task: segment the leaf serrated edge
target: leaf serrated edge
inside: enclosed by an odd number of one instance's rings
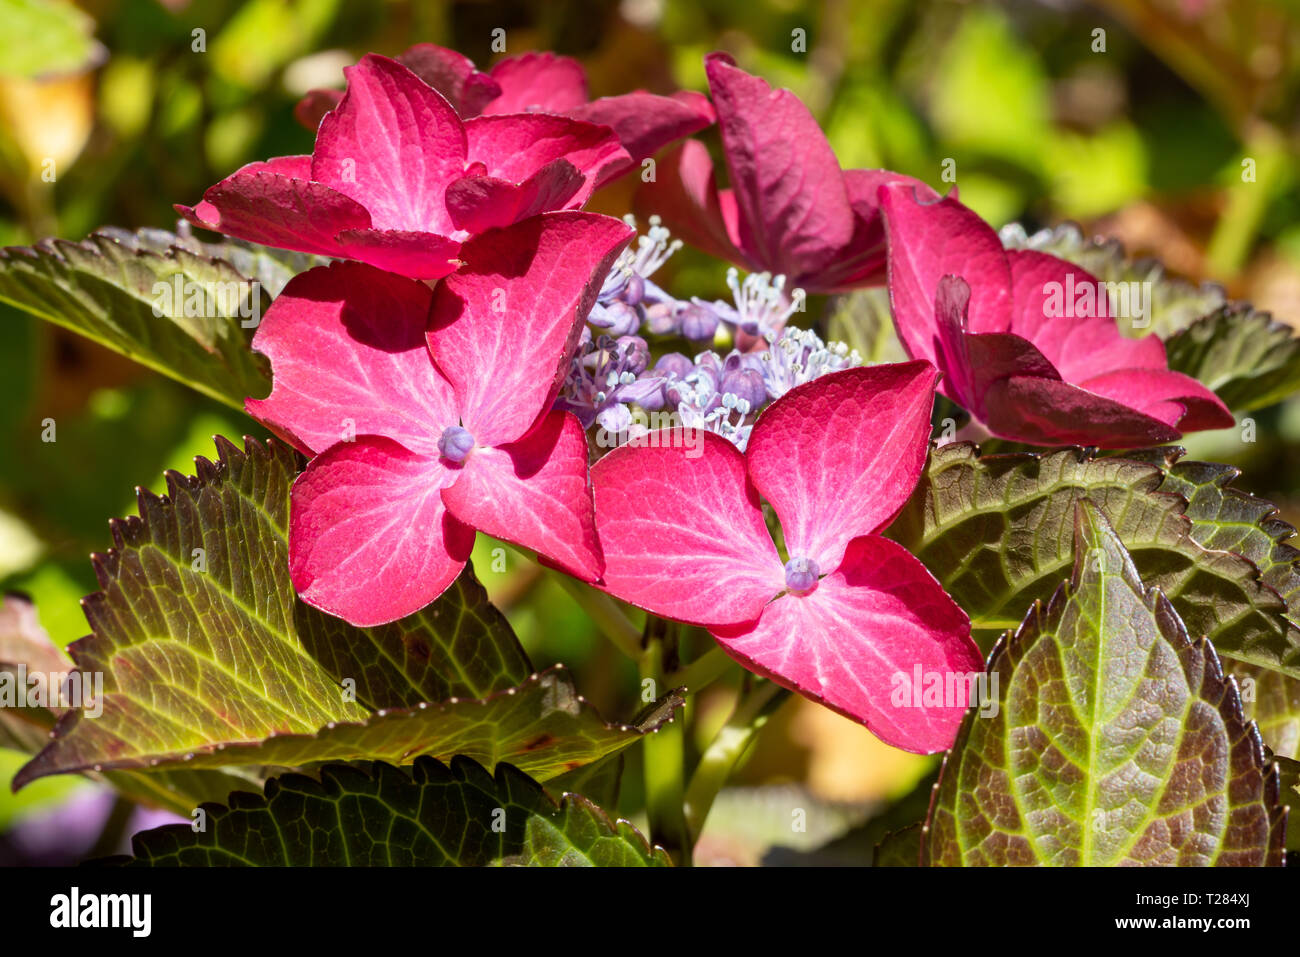
[[[606,833],[637,844],[644,855],[662,866],[673,866],[668,853],[661,845],[653,844],[629,821],[623,818],[613,818],[602,808],[577,792],[566,792],[556,801],[539,782],[509,763],[500,761],[492,773],[468,756],[456,754],[447,764],[428,756],[420,756],[407,768],[381,761],[364,761],[353,764],[331,763],[315,768],[315,774],[293,771],[268,779],[261,794],[240,790],[232,791],[224,803],[204,802],[198,806],[211,817],[219,817],[232,810],[261,810],[269,813],[269,802],[288,784],[323,797],[347,793],[346,776],[360,776],[372,782],[389,773],[399,773],[418,786],[433,780],[435,775],[445,773],[458,783],[470,784],[473,777],[484,776],[491,780],[495,794],[510,793],[512,781],[532,793],[558,814],[565,815],[572,808],[591,817]],[[184,833],[193,833],[190,824],[172,824],[139,833],[132,840],[133,853],[153,836],[171,829],[179,829]],[[123,865],[144,862],[136,852],[134,856],[120,856],[90,862],[99,865]]]
[[[1224,692],[1222,696],[1233,717],[1243,725],[1263,780],[1264,799],[1268,806],[1269,830],[1265,866],[1286,866],[1285,836],[1288,808],[1280,802],[1280,770],[1278,762],[1269,758],[1256,722],[1245,718],[1243,705],[1235,677],[1225,673],[1213,644],[1204,636],[1192,641],[1181,619],[1161,589],[1147,586],[1142,582],[1125,548],[1121,573],[1126,582],[1152,610],[1163,637],[1173,648],[1186,674],[1198,655],[1203,663],[1202,690],[1208,685]],[[986,673],[992,674],[995,668],[1007,664],[1006,681],[999,681],[999,706],[1005,704],[1004,695],[1009,694],[1011,676],[1017,662],[1006,660],[1026,642],[1032,642],[1041,632],[1042,623],[1060,611],[1069,597],[1070,585],[1078,579],[1084,558],[1082,550],[1076,549],[1071,579],[1058,585],[1045,608],[1040,600],[1035,601],[1017,628],[1003,632],[992,649],[985,664]],[[944,754],[935,783],[932,787],[929,806],[921,830],[919,866],[928,867],[931,829],[940,789],[952,759],[966,745],[977,708],[968,710],[952,746]],[[1106,520],[1101,510],[1085,498],[1075,506],[1077,515],[1086,502]]]
[[[591,715],[607,730],[642,736],[652,735],[673,721],[685,703],[683,689],[673,689],[664,695],[653,710],[658,715],[648,722],[633,724],[606,721],[585,697],[578,694],[567,669],[561,662],[536,672],[519,684],[480,698],[454,696],[439,702],[423,702],[406,708],[382,708],[360,721],[331,721],[313,733],[275,732],[255,741],[217,742],[207,746],[160,754],[148,758],[138,757],[65,766],[50,771],[36,766],[39,755],[21,769],[12,782],[15,791],[38,778],[52,774],[88,771],[137,770],[164,767],[182,767],[200,755],[254,753],[269,742],[320,740],[323,733],[342,728],[366,729],[376,720],[398,717],[414,717],[431,710],[446,713],[450,708],[476,704],[486,706],[504,697],[513,696],[531,684],[538,684],[550,677],[559,677],[577,705],[590,711]],[[76,718],[78,712],[69,712],[59,719],[50,738],[60,736],[62,721]],[[235,765],[250,763],[233,758],[229,763]],[[28,773],[28,768],[36,768],[36,772]]]

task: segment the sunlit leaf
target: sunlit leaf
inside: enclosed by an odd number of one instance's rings
[[[0,301],[70,329],[223,402],[240,409],[246,396],[264,397],[270,387],[269,364],[249,347],[256,324],[270,301],[270,292],[255,286],[227,261],[180,247],[159,251],[143,242],[124,242],[120,232],[93,234],[82,242],[49,239],[30,247],[6,247],[0,251]]]
[[[1017,631],[999,644],[989,663],[999,706],[994,716],[972,707],[944,764],[922,842],[923,859],[934,865],[1113,865],[1257,866],[1282,864],[1285,812],[1280,805],[1277,769],[1267,763],[1257,730],[1244,718],[1235,686],[1223,676],[1213,647],[1205,639],[1191,640],[1171,604],[1158,589],[1145,585],[1116,534],[1091,502],[1076,507],[1076,558],[1070,582],[1059,587],[1046,607],[1036,602]]]
[[[490,764],[507,757],[545,778],[610,753],[671,718],[681,698],[670,694],[638,725],[608,725],[577,695],[564,671],[535,675],[506,620],[491,604],[469,568],[434,604],[398,622],[368,630],[353,627],[297,601],[289,580],[286,535],[290,486],[301,460],[283,443],[248,440],[244,452],[218,438],[219,461],[197,460],[197,479],[169,473],[167,497],[139,493],[140,516],[111,523],[116,548],[93,558],[102,590],[83,603],[94,634],[68,648],[79,670],[103,674],[102,716],[74,710],[59,720],[56,738],[19,774],[18,785],[43,775],[75,770],[268,764],[297,765],[332,759],[382,758],[399,763],[422,754],[470,753]]]
[[[1287,604],[1248,557],[1200,544],[1197,536],[1207,541],[1244,534],[1238,520],[1227,508],[1218,516],[1202,502],[1193,521],[1177,484],[1162,486],[1178,450],[1160,450],[1164,469],[1148,461],[1117,457],[1094,458],[1077,449],[1041,454],[978,455],[976,446],[955,442],[932,451],[926,474],[888,533],[916,554],[969,614],[976,629],[991,632],[1014,627],[1033,600],[1046,600],[1068,573],[1073,560],[1073,517],[1075,502],[1087,496],[1109,518],[1145,580],[1167,594],[1192,634],[1209,636],[1220,655],[1300,677],[1300,631],[1287,616]],[[1191,462],[1174,473],[1185,478],[1197,473]],[[1264,541],[1248,536],[1252,548],[1264,548]]]

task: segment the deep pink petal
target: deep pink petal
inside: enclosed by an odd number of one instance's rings
[[[656,445],[614,448],[592,467],[597,528],[605,557],[604,588],[617,597],[660,615],[697,624],[733,624],[754,621],[767,603],[785,587],[784,569],[764,520],[756,492],[746,476],[744,457],[730,442],[708,431],[679,429],[651,434]]]
[[[445,198],[448,212],[457,227],[473,234],[507,226],[545,211],[564,209],[584,188],[586,181],[581,172],[565,159],[557,159],[539,170],[521,184],[486,175],[465,176],[449,185]]]
[[[969,619],[914,556],[892,541],[872,535],[852,542],[841,567],[821,580],[816,590],[806,597],[783,596],[765,608],[756,626],[712,631],[725,650],[744,665],[865,725],[887,743],[906,750],[928,754],[950,747],[969,703],[968,680],[984,668],[971,636]],[[919,669],[921,691],[932,674],[955,691],[946,700],[924,708],[924,697],[910,693]]]
[[[501,86],[488,74],[478,71],[470,59],[456,51],[429,43],[420,43],[409,48],[395,59],[443,96],[464,119],[477,116],[486,105],[501,94]]]
[[[750,476],[759,493],[772,505],[781,523],[789,556],[813,559],[824,572],[838,566],[849,540],[884,528],[902,507],[918,481],[928,449],[936,370],[928,363],[919,361],[852,369],[826,375],[791,390],[761,413],[750,437],[746,454]]]
[[[1080,383],[1083,388],[1123,403],[1162,420],[1184,432],[1227,428],[1236,424],[1230,411],[1214,393],[1198,381],[1182,373],[1161,369],[1123,369],[1101,374]]]
[[[434,280],[450,274],[457,268],[460,242],[432,233],[394,230],[354,229],[341,231],[337,237],[337,256],[358,260],[413,279]]]
[[[1157,405],[1150,410],[1159,414],[1159,418],[1088,390],[1059,380],[1040,377],[1016,376],[992,384],[985,395],[985,424],[996,435],[1025,443],[1048,445],[1068,444],[1093,445],[1105,448],[1128,448],[1173,441],[1180,437],[1179,430],[1167,423],[1171,410]]]
[[[342,99],[343,91],[332,89],[311,89],[303,96],[294,107],[294,118],[308,130],[315,134],[324,115],[336,107]]]
[[[1008,331],[1010,320],[1010,271],[998,235],[974,213],[951,197],[927,202],[929,193],[907,184],[887,184],[878,189],[889,245],[889,288],[894,324],[910,357],[936,360],[934,307],[939,280],[946,275],[959,276],[969,284],[971,296],[966,330],[976,333]]]
[[[843,176],[831,147],[809,110],[788,90],[773,91],[765,80],[738,69],[728,55],[716,53],[706,56],[706,67],[733,189],[740,214],[740,244],[750,256],[772,272],[793,276],[812,275],[831,262],[853,237],[854,219]]]
[[[595,186],[628,166],[631,160],[612,131],[605,127],[565,117],[539,113],[520,115],[482,116],[465,123],[469,163],[483,163],[487,175],[512,182],[522,183],[556,160],[564,159],[577,168],[586,181],[582,190],[568,201],[572,208],[586,202]]]
[[[610,127],[629,154],[633,163],[638,164],[667,144],[707,128],[715,121],[716,115],[706,96],[689,90],[670,97],[637,91],[619,96],[604,97],[578,107],[568,114],[574,118]]]
[[[864,286],[882,284],[886,277],[886,241],[884,223],[879,206],[879,187],[887,183],[909,184],[924,194],[932,191],[921,181],[886,170],[855,169],[843,172],[844,181],[854,219],[854,231],[849,243],[813,274],[791,277],[794,283],[813,293],[841,292]]]
[[[604,567],[596,532],[588,470],[588,448],[584,429],[573,414],[553,410],[522,440],[499,448],[477,448],[467,457],[454,484],[442,491],[443,500],[455,517],[485,533],[535,551],[550,564],[586,581],[598,580]]]
[[[586,103],[588,98],[585,72],[577,60],[547,52],[540,53],[530,52],[503,60],[491,68],[490,75],[499,85],[502,91],[500,96],[484,107],[484,114],[528,113],[539,112],[564,113]]]
[[[245,406],[250,414],[306,451],[319,453],[349,435],[383,435],[395,440],[413,452],[436,458],[441,429],[458,422],[453,392],[432,363],[424,336],[433,293],[422,283],[358,263],[340,263],[313,269],[292,279],[268,310],[253,339],[253,348],[271,358],[274,388],[266,400],[247,399]]]
[[[292,486],[289,543],[291,578],[300,597],[309,604],[363,627],[386,623],[412,613],[438,597],[461,571],[473,546],[474,531],[449,514],[439,492],[458,475],[439,460],[419,455],[386,438],[371,436],[335,445],[313,460]]]
[[[992,384],[1012,376],[1037,376],[1053,379],[1061,378],[1056,369],[1030,341],[1010,333],[966,333],[970,289],[961,277],[948,275],[940,279],[935,304],[937,357],[944,377],[940,390],[981,420],[985,417],[984,396]]]
[[[466,265],[437,285],[428,340],[436,363],[455,388],[463,423],[481,446],[503,445],[521,438],[550,406],[561,385],[583,323],[614,260],[633,235],[633,230],[620,220],[587,212],[546,213],[506,228],[484,233],[463,244],[460,255]]]
[[[669,152],[657,162],[655,179],[639,186],[635,202],[638,213],[643,216],[658,215],[675,237],[709,255],[748,267],[758,268],[736,245],[734,230],[729,231],[721,194],[716,186],[713,163],[704,144],[696,140],[688,140]],[[728,199],[734,222],[734,195]]]
[[[1066,381],[1077,383],[1110,370],[1134,368],[1164,369],[1167,363],[1163,344],[1157,336],[1134,338],[1124,335],[1112,317],[1104,285],[1084,269],[1059,258],[1035,251],[1009,251],[1007,255],[1013,284],[1013,305],[1010,331],[1033,342]]]
[[[463,173],[466,161],[466,139],[462,122],[449,102],[404,66],[386,57],[368,53],[357,65],[345,69],[348,87],[340,104],[321,121],[312,162],[312,178],[360,202],[369,212],[375,229],[449,234],[453,229],[443,204],[443,194],[448,184]]]
[[[296,156],[249,164],[207,190],[202,201],[193,208],[177,205],[176,210],[193,224],[234,237],[269,246],[329,256],[340,255],[335,238],[340,231],[370,227],[370,217],[365,208],[352,199],[321,184],[309,181],[309,158]]]

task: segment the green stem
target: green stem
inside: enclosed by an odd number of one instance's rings
[[[1262,122],[1252,125],[1247,134],[1243,158],[1252,160],[1255,175],[1248,180],[1242,179],[1243,169],[1234,165],[1231,172],[1234,182],[1227,190],[1227,205],[1219,219],[1206,251],[1207,268],[1211,275],[1223,279],[1231,279],[1240,274],[1249,255],[1264,217],[1289,178],[1289,152],[1287,143],[1279,131]]]
[[[788,691],[773,682],[759,679],[740,698],[731,716],[707,748],[692,776],[685,795],[684,810],[691,841],[698,839],[715,798],[771,715],[789,695]]]
[[[611,642],[625,655],[633,660],[639,660],[642,656],[642,632],[628,617],[616,601],[609,596],[581,583],[569,576],[559,572],[551,572],[552,576],[573,598]]]
[[[694,694],[706,687],[726,673],[734,662],[720,646],[715,646],[685,667],[680,668],[665,677],[667,688],[685,688],[688,694]]]
[[[647,815],[653,840],[665,848],[676,864],[688,866],[691,862],[691,842],[683,807],[685,767],[685,723],[683,714],[644,739],[644,776]],[[651,616],[647,622],[645,651],[639,662],[641,679],[653,681],[656,695],[665,687],[663,671],[665,657],[672,655],[677,626]]]

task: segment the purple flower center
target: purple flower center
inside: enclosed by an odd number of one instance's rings
[[[462,462],[475,445],[475,439],[469,431],[457,424],[446,428],[437,443],[440,453],[447,459],[454,462]]]
[[[788,591],[793,594],[806,594],[815,589],[820,575],[819,565],[813,559],[798,557],[789,560],[785,565],[785,577]]]

